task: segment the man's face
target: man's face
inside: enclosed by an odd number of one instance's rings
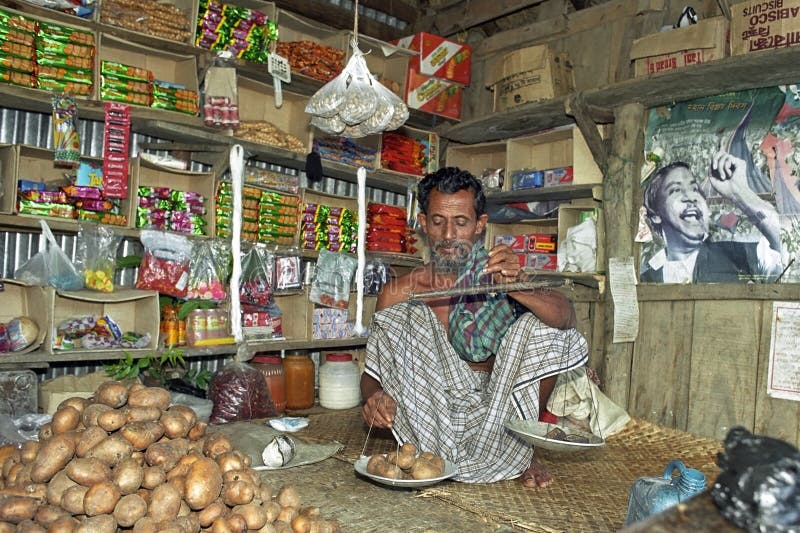
[[[682,167],[678,167],[671,170],[662,182],[657,195],[657,209],[658,215],[652,217],[653,222],[662,226],[667,242],[668,249],[674,246],[692,248],[698,246],[705,237],[709,226],[710,210],[700,190],[699,185],[690,170]]]
[[[478,218],[473,205],[474,200],[473,193],[468,190],[462,190],[452,194],[443,193],[434,189],[430,194],[427,214],[420,214],[418,218],[421,226],[427,237],[431,252],[431,258],[434,265],[437,269],[447,271],[457,271],[466,264],[472,246],[483,232],[488,217],[485,214]]]

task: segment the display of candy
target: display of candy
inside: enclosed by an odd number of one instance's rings
[[[68,55],[57,55],[46,53],[37,53],[36,60],[36,64],[39,65],[78,69],[93,69],[94,61],[92,57],[83,57]]]
[[[261,186],[296,194],[299,190],[299,177],[258,168],[246,164],[244,174],[244,182],[251,183]]]
[[[77,166],[81,154],[80,139],[77,128],[77,108],[75,98],[67,95],[54,95],[52,99],[53,131],[53,142],[55,150],[54,162]]]
[[[340,137],[328,137],[314,140],[314,151],[319,153],[322,159],[338,162],[352,166],[362,166],[368,169],[374,169],[377,150],[365,147],[357,144],[351,139]]]
[[[123,92],[133,92],[142,93],[152,98],[152,86],[150,82],[128,78],[123,78],[115,75],[107,74],[103,74],[101,77],[101,88]]]
[[[67,319],[58,325],[56,329],[56,335],[53,340],[53,349],[59,350],[88,349],[147,348],[151,342],[151,333],[123,332],[111,316],[95,316],[91,315]]]
[[[276,275],[275,287],[277,290],[296,289],[302,287],[301,270],[301,260],[299,256],[295,255],[276,256],[275,276]]]
[[[13,42],[31,46],[33,46],[35,38],[34,34],[29,32],[10,27],[4,26],[0,23],[0,40]]]
[[[222,240],[208,240],[196,243],[193,247],[187,292],[187,299],[196,299],[222,301],[227,297],[226,285],[230,272],[228,266],[230,262],[230,245]]]
[[[103,60],[101,63],[101,74],[115,76],[119,78],[144,81],[150,83],[154,80],[154,77],[152,71],[145,69],[116,62]]]
[[[9,56],[4,56],[0,55],[0,68],[7,69],[23,73],[33,73],[35,69],[36,64],[33,59],[26,59]]]
[[[50,203],[40,203],[21,199],[18,203],[18,209],[19,213],[41,216],[46,216],[62,218],[73,218],[75,214],[75,210],[74,206],[70,204]]]
[[[106,102],[104,106],[103,188],[105,196],[111,198],[126,198],[128,194],[129,158],[130,135],[130,107],[122,103],[112,103]]]
[[[190,42],[193,36],[193,26],[194,22],[191,18],[191,7],[187,9],[181,9],[174,5],[160,2],[156,0],[141,0],[135,2],[131,0],[103,0],[100,12],[100,21],[104,23],[125,28],[172,41],[186,43]]]
[[[430,159],[430,146],[428,142],[409,137],[395,131],[382,133],[381,154],[381,167],[406,174],[423,175],[427,172]]]
[[[90,32],[82,31],[71,27],[63,26],[43,21],[38,21],[38,31],[39,35],[45,35],[48,39],[56,41],[77,43],[85,45],[94,46],[95,44],[94,34]]]
[[[0,81],[26,87],[35,87],[36,83],[35,78],[30,74],[0,68]],[[0,63],[2,63],[1,59]]]
[[[267,15],[261,12],[242,7],[223,4],[213,0],[209,1],[202,0],[199,7],[195,43],[198,47],[213,50],[225,50],[229,51],[239,58],[256,62],[266,62],[269,52],[270,44],[278,39],[278,28],[275,22],[269,19]]]
[[[330,81],[340,74],[344,67],[345,51],[311,41],[304,40],[291,42],[279,42],[277,48],[277,54],[287,58],[290,64],[292,71],[316,79],[326,82]]]
[[[0,54],[7,56],[29,59],[34,56],[34,49],[32,45],[23,44],[11,41],[4,41],[0,40]]]
[[[102,224],[106,224],[118,226],[127,226],[128,218],[127,216],[119,214],[107,213],[77,209],[76,211],[77,219],[94,222]]]
[[[145,253],[137,275],[136,288],[154,290],[178,298],[186,298],[192,247],[192,243],[186,237],[157,231],[143,230],[139,238],[145,247]]]
[[[142,228],[167,229],[180,233],[206,235],[206,222],[203,216],[206,212],[205,203],[205,197],[198,193],[191,191],[181,191],[163,187],[139,186],[138,193],[135,227]]]

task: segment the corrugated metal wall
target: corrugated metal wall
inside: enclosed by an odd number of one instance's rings
[[[0,107],[0,144],[24,144],[53,149],[51,115],[4,108]],[[44,245],[38,233],[27,231],[0,231],[0,278],[13,278],[14,272]],[[98,121],[79,120],[82,155],[102,158],[103,136],[103,123]],[[357,195],[356,184],[332,178],[327,178],[318,183],[314,183],[311,188],[325,193],[353,197]],[[48,369],[41,379],[48,379],[57,375],[86,373],[101,368],[96,365],[57,365]],[[387,191],[367,188],[368,200],[400,206],[405,206],[405,196]],[[76,235],[54,233],[62,249],[74,260],[76,252]],[[141,253],[142,249],[137,238],[125,238],[118,251],[118,257]],[[214,371],[226,361],[226,357],[191,360],[190,368],[202,368]],[[256,162],[256,166],[271,170],[300,176],[300,186],[309,187],[304,171]],[[126,269],[117,272],[116,284],[122,286],[131,286],[135,283],[136,269]],[[131,141],[131,156],[140,152],[139,143],[156,142],[163,140],[134,134]],[[193,162],[192,170],[199,171],[210,170],[207,166]],[[150,152],[163,155],[167,152]]]

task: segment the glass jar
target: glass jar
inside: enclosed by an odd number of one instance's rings
[[[253,358],[251,362],[252,366],[258,369],[263,374],[272,400],[278,414],[282,414],[286,408],[286,389],[285,374],[282,362],[281,357],[276,355],[260,355]]]
[[[286,396],[286,409],[307,409],[313,407],[314,403],[314,380],[315,370],[313,362],[307,353],[292,353],[286,355],[283,361],[283,365],[285,374]]]
[[[319,373],[320,384],[319,389],[320,406],[331,409],[347,409],[359,405],[361,399],[360,388],[360,372],[350,353],[331,353],[326,355],[325,362],[321,367]]]

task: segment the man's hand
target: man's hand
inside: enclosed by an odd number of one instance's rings
[[[710,181],[715,190],[726,198],[733,199],[736,195],[740,195],[749,191],[749,187],[747,179],[747,170],[745,161],[728,153],[723,150],[719,150],[713,157],[711,166]]]
[[[396,401],[388,394],[382,390],[378,390],[368,397],[362,409],[362,416],[365,422],[369,425],[373,425],[380,428],[390,428],[392,427],[396,411]]]
[[[489,258],[487,265],[482,272],[485,274],[491,274],[494,283],[507,283],[517,281],[521,270],[519,259],[510,247],[504,244],[500,244],[495,246],[488,252]]]

